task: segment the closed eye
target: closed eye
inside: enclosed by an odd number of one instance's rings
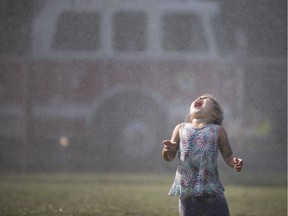
[[[199,97],[200,100],[203,100],[209,98],[205,96],[203,97]]]

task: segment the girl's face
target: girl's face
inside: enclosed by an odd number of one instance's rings
[[[208,97],[204,95],[199,97],[194,101],[192,103],[190,107],[190,113],[193,117],[198,118],[210,118],[213,116],[214,112],[214,106],[215,106],[212,100]]]

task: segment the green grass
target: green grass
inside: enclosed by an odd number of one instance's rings
[[[168,196],[167,194],[174,176],[158,175],[137,175],[103,174],[99,175],[87,174],[66,174],[42,175],[38,174],[26,175],[6,175],[2,174],[0,177],[0,215],[9,216],[33,215],[48,216],[53,215],[78,216],[174,216],[178,215],[178,199]],[[259,215],[263,216],[267,215],[280,216],[287,214],[287,194],[286,185],[274,187],[272,186],[226,186],[226,197],[230,208],[231,216],[253,216]]]

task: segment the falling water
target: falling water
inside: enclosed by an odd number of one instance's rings
[[[285,11],[281,1],[254,1],[255,6],[249,1],[178,1],[174,0],[144,1],[83,1],[72,0],[63,1],[28,1],[6,0],[1,2],[1,48],[0,79],[1,155],[0,171],[88,171],[165,172],[173,170],[175,165],[168,165],[161,158],[162,139],[169,139],[175,125],[184,120],[188,112],[191,101],[202,93],[208,92],[215,95],[222,105],[225,112],[224,125],[228,130],[233,151],[245,160],[245,172],[271,175],[281,175],[286,172],[287,109],[286,104],[286,36]]]

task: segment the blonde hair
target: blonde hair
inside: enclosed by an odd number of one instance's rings
[[[208,97],[213,103],[214,104],[214,108],[213,112],[215,112],[214,118],[212,119],[212,123],[218,125],[222,125],[223,120],[224,118],[222,109],[220,105],[214,96],[210,94],[203,94],[202,96]],[[189,113],[186,119],[186,122],[191,122],[192,118],[191,120],[191,114]]]

